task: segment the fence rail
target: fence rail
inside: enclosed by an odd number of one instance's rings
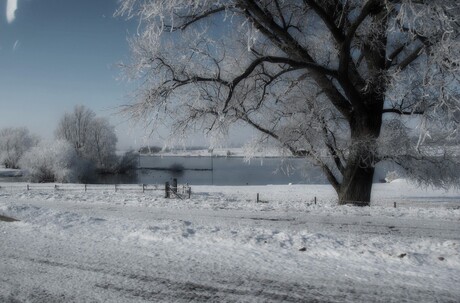
[[[41,183],[33,183],[21,184],[15,183],[13,184],[0,184],[0,190],[27,191],[39,190],[48,191],[116,191],[139,191],[143,192],[150,191],[164,191],[164,185],[154,184],[73,184]]]
[[[97,191],[132,192],[136,192],[163,191],[165,194],[165,198],[178,198],[182,199],[191,197],[191,188],[188,184],[184,185],[178,185],[175,178],[171,186],[167,181],[165,185],[155,184],[87,184],[45,183],[24,183],[0,184],[0,191],[4,190],[11,191],[32,191],[36,190],[45,191],[82,191],[86,192]]]

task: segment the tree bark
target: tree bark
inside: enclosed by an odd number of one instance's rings
[[[351,137],[351,145],[342,181],[338,189],[339,205],[350,203],[365,206],[370,204],[371,193],[375,168],[375,163],[378,162],[376,158],[376,142],[380,134],[380,130],[382,123],[382,101],[378,102],[375,98],[372,106],[366,101],[366,112],[356,112],[350,121]]]
[[[373,179],[375,168],[361,159],[362,155],[356,155],[354,159],[346,167],[341,186],[339,188],[338,196],[340,205],[350,203],[362,206],[368,206],[370,202]]]

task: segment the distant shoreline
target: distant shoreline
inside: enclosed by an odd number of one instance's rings
[[[249,148],[249,149],[242,147],[238,147],[236,148],[218,148],[184,149],[170,149],[162,150],[158,148],[149,150],[144,148],[139,150],[139,155],[147,157],[151,156],[154,157],[205,157],[222,158],[226,157],[233,158],[291,158],[291,155],[277,148],[268,147],[254,150]]]
[[[262,159],[266,158],[271,159],[280,159],[284,158],[295,159],[300,159],[304,157],[288,156],[259,156],[261,155],[255,156],[231,155],[228,156],[224,155],[194,155],[172,154],[139,154],[139,156],[148,157],[174,157],[195,158],[239,158],[244,159],[242,158],[255,159]]]
[[[176,168],[172,168],[156,167],[138,167],[137,170],[149,170],[168,171],[210,171],[214,170],[210,168],[179,168],[181,169]]]

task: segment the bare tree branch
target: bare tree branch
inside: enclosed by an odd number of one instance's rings
[[[346,37],[345,36],[342,32],[336,25],[331,17],[331,13],[330,12],[326,12],[315,0],[304,0],[304,3],[312,8],[315,12],[323,21],[334,37],[339,44],[343,43]]]

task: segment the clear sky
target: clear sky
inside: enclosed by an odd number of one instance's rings
[[[113,14],[117,6],[117,0],[0,0],[0,5],[3,12],[0,16],[0,128],[11,126],[24,126],[45,138],[52,138],[58,121],[65,111],[70,112],[76,104],[83,104],[94,110],[98,115],[107,117],[116,126],[122,148],[139,144],[126,123],[119,125],[123,118],[113,115],[117,106],[126,102],[124,98],[128,91],[127,84],[115,79],[120,75],[115,63],[128,58],[129,54],[127,38],[137,26],[120,18],[114,18]]]
[[[147,144],[162,144],[161,138],[157,137],[146,139],[145,133],[140,127],[135,128],[122,117],[116,114],[117,107],[128,102],[126,96],[132,88],[125,82],[119,81],[120,71],[115,65],[119,62],[130,59],[127,38],[135,33],[138,25],[136,21],[127,21],[122,18],[114,18],[113,14],[118,6],[118,0],[0,0],[0,88],[0,128],[26,126],[33,132],[46,139],[51,139],[60,117],[66,112],[71,112],[76,104],[82,104],[94,110],[98,116],[107,117],[116,128],[120,150]],[[207,144],[202,136],[196,136],[187,144],[194,145]]]

